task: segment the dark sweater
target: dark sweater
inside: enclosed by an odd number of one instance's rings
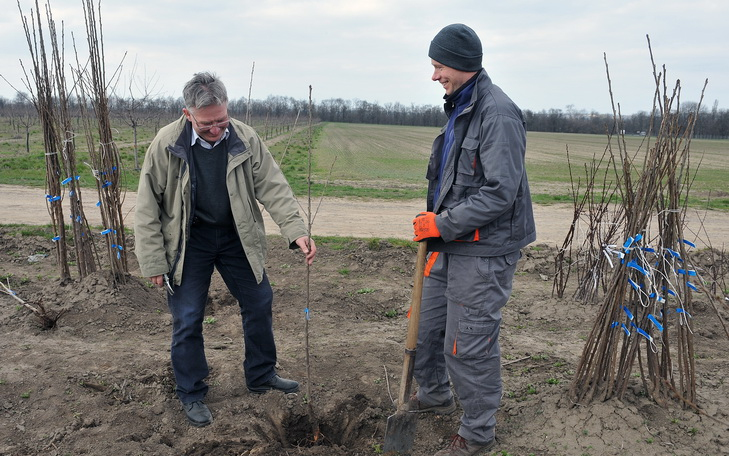
[[[227,140],[223,140],[212,149],[206,149],[197,142],[192,147],[193,172],[195,211],[196,223],[202,223],[215,226],[228,226],[232,227],[234,222],[226,183],[227,158]]]

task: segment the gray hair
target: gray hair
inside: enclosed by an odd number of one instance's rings
[[[188,109],[192,108],[196,109],[208,106],[226,104],[228,101],[227,91],[222,81],[214,74],[207,72],[195,73],[193,78],[185,84],[183,91],[183,96],[185,104]]]

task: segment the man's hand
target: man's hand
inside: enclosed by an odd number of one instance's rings
[[[415,234],[414,241],[420,241],[427,238],[441,237],[441,235],[435,222],[436,214],[432,212],[421,212],[413,219],[414,236]]]
[[[307,236],[299,237],[295,242],[305,255],[306,262],[309,266],[312,265],[314,258],[316,254],[316,246],[313,239]]]

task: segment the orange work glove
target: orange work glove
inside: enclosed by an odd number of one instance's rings
[[[433,212],[421,212],[413,219],[414,235],[414,241],[420,241],[427,238],[440,237],[440,233],[435,222],[436,214]]]

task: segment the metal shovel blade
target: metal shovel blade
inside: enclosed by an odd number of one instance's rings
[[[394,452],[403,454],[409,451],[413,447],[417,424],[417,414],[402,410],[398,410],[396,413],[388,417],[384,443],[383,448],[383,453]]]

